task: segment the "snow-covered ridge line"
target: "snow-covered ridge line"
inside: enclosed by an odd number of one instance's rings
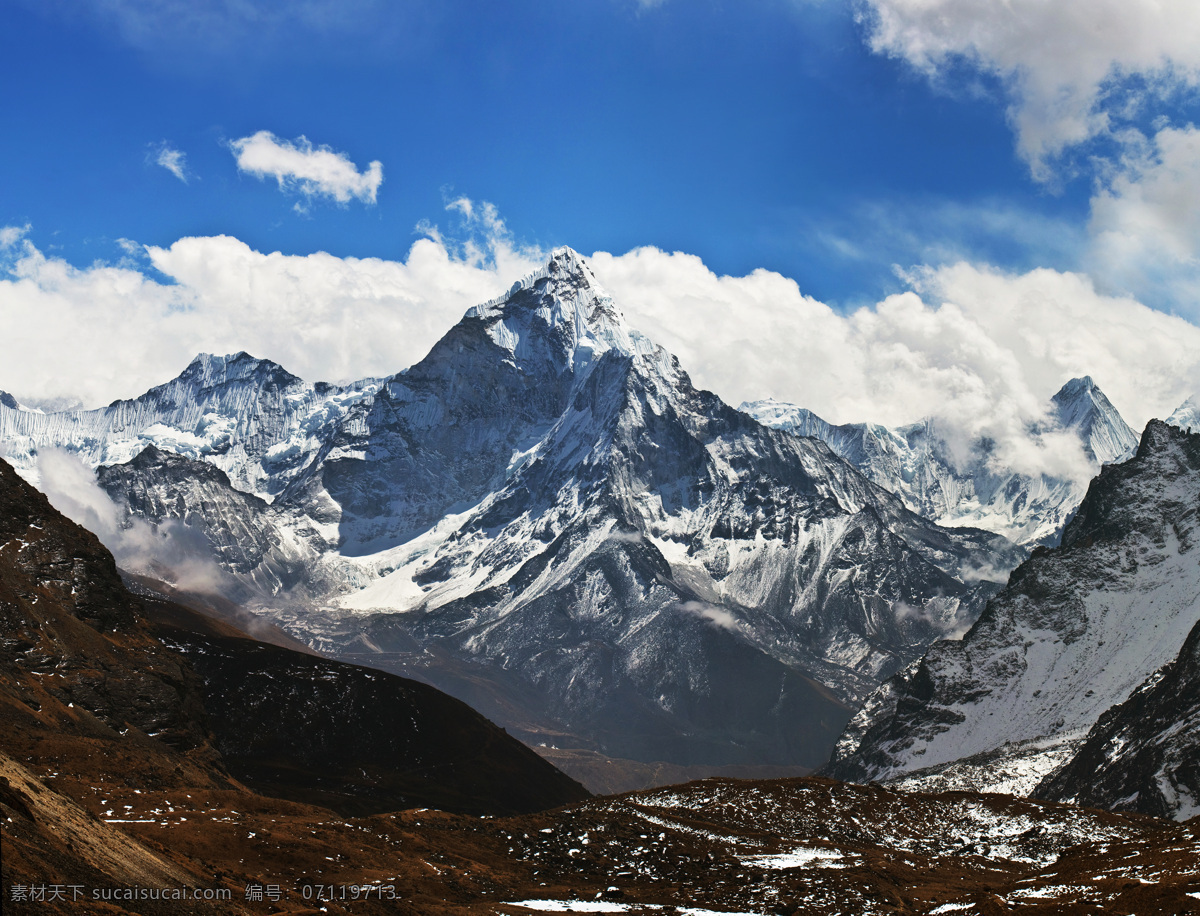
[[[0,403],[0,441],[6,445],[7,459],[27,481],[37,484],[40,478],[37,462],[38,450],[57,448],[72,452],[90,467],[127,463],[149,445],[194,459],[207,461],[226,473],[235,488],[271,500],[310,463],[325,440],[357,403],[371,399],[383,384],[381,379],[363,379],[343,386],[305,382],[273,362],[241,353],[222,356],[200,353],[177,378],[153,388],[135,399],[119,400],[103,408],[45,413],[16,410]]]
[[[819,438],[871,480],[900,497],[914,511],[945,526],[973,526],[998,533],[1029,547],[1055,543],[1086,490],[1087,479],[1018,474],[996,466],[989,442],[978,441],[964,460],[931,419],[894,428],[871,423],[832,425],[807,409],[769,399],[743,403],[740,409],[766,425],[798,435]],[[1050,422],[1030,429],[1031,438],[1062,430],[1075,435],[1093,472],[1105,464],[1125,460],[1133,454],[1139,439],[1089,376],[1068,381],[1047,406]]]
[[[596,288],[600,288],[590,268],[578,253],[567,245],[552,250],[547,264],[538,268],[514,282],[507,292],[468,309],[463,317],[470,318],[489,318],[518,293],[534,286],[540,281],[548,278],[557,270],[564,269],[558,265],[565,263],[568,270],[576,272],[586,271]]]

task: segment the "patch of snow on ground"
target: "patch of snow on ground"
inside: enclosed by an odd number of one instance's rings
[[[595,913],[620,913],[627,912],[632,906],[627,904],[599,901],[567,901],[545,900],[527,900],[507,904],[541,912],[562,913],[580,912]],[[640,909],[661,909],[662,906],[639,904]]]
[[[822,867],[830,867],[843,868],[844,864],[832,865],[826,864],[842,860],[843,856],[838,853],[828,850],[808,848],[798,848],[788,853],[750,857],[744,857],[740,860],[747,865],[768,869],[789,869],[803,867],[816,863],[820,863]]]

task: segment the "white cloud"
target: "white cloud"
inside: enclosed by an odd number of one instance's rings
[[[264,129],[250,136],[231,141],[229,145],[236,157],[238,168],[261,179],[272,177],[276,179],[281,190],[296,190],[308,197],[329,197],[342,205],[356,198],[364,203],[374,204],[383,178],[381,161],[373,161],[361,173],[346,154],[335,152],[327,146],[314,147],[303,135],[293,142],[281,139]]]
[[[1111,129],[1113,124],[1182,85],[1200,84],[1200,5],[1192,0],[864,0],[872,50],[904,59],[929,75],[941,78],[955,62],[965,60],[1003,79],[1013,99],[1008,113],[1018,135],[1018,149],[1040,178],[1048,175],[1047,161],[1068,148]]]
[[[8,226],[10,227],[0,227],[0,251],[11,249],[27,236],[31,228],[28,224],[22,227]]]
[[[1185,129],[1166,128],[1157,133],[1148,149],[1130,154],[1112,182],[1093,197],[1090,230],[1094,238],[1087,264],[1092,273],[1113,287],[1170,304],[1194,318],[1200,319],[1200,130],[1192,126]]]
[[[95,472],[81,463],[77,455],[57,449],[44,449],[38,453],[39,487],[53,506],[66,517],[92,532],[111,553],[121,568],[166,581],[185,591],[219,594],[229,589],[229,579],[212,558],[211,548],[202,534],[178,520],[169,520],[155,527],[138,518],[125,519],[122,507],[114,503],[96,481]]]
[[[697,616],[710,622],[723,629],[737,633],[745,633],[745,627],[736,617],[727,610],[701,601],[692,600],[677,604],[677,608],[683,612]]]
[[[94,265],[83,270],[43,253],[19,235],[25,230],[0,230],[0,238],[15,236],[6,256],[0,256],[0,324],[5,330],[4,358],[0,362],[0,388],[33,405],[79,397],[88,407],[135,395],[178,374],[197,352],[233,353],[242,350],[278,361],[291,371],[314,381],[391,374],[420,360],[436,340],[470,307],[499,294],[537,265],[537,258],[498,235],[478,237],[462,252],[452,252],[441,239],[423,238],[412,244],[404,260],[340,258],[320,252],[304,256],[257,252],[239,240],[225,236],[180,239],[169,247],[143,249],[154,267],[175,282],[159,282],[130,266]]]
[[[1017,275],[965,262],[913,272],[909,291],[845,315],[804,294],[793,280],[763,269],[742,277],[717,276],[696,256],[643,248],[623,254],[595,253],[591,263],[632,324],[677,355],[695,382],[733,403],[772,395],[806,406],[833,422],[869,420],[894,425],[932,415],[962,440],[986,434],[999,443],[998,458],[1023,469],[1071,471],[1079,468],[1079,446],[1062,435],[1029,439],[1027,424],[1043,417],[1048,398],[1071,377],[1091,375],[1134,427],[1167,414],[1200,388],[1200,327],[1125,298],[1100,294],[1086,276],[1043,269]],[[90,406],[137,394],[176,375],[196,353],[250,351],[313,381],[392,374],[416,362],[468,308],[502,292],[538,264],[539,252],[515,246],[493,208],[459,199],[447,208],[467,218],[468,241],[447,240],[434,226],[399,261],[260,253],[232,237],[183,238],[168,247],[145,249],[151,264],[174,282],[158,282],[131,266],[73,267],[36,249],[21,230],[0,230],[10,247],[0,264],[0,323],[7,334],[0,386],[27,404],[79,396]]]
[[[964,263],[913,273],[914,289],[845,316],[801,292],[793,280],[762,269],[744,277],[716,276],[695,256],[642,248],[617,257],[603,252],[593,255],[594,270],[635,325],[677,355],[697,385],[713,390],[731,403],[771,396],[806,406],[832,422],[873,421],[896,426],[931,414],[961,442],[983,434],[998,441],[997,458],[1017,468],[1075,473],[1081,468],[1078,445],[1065,436],[1029,439],[1027,425],[1044,417],[1047,399],[1069,378],[1090,374],[1134,427],[1170,413],[1191,391],[1200,390],[1200,327],[1128,299],[1100,295],[1085,276],[1042,269],[1019,275]]]
[[[186,162],[186,155],[181,151],[174,149],[164,141],[152,148],[152,162],[166,169],[186,185],[188,182],[188,174]]]

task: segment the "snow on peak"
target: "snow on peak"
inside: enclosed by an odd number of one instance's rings
[[[20,402],[14,397],[6,391],[0,390],[0,405],[12,410],[40,414],[45,412],[39,409],[28,407]]]
[[[1165,422],[1170,425],[1185,429],[1200,430],[1200,395],[1196,395],[1189,398],[1172,413]]]
[[[589,364],[602,353],[611,349],[627,355],[653,353],[655,346],[628,326],[620,310],[596,278],[590,266],[579,253],[568,247],[553,249],[545,266],[517,281],[505,295],[468,309],[466,319],[481,319],[487,323],[489,335],[498,345],[521,357],[531,336],[553,335],[557,338],[569,366],[574,369]]]
[[[242,350],[234,354],[220,355],[201,353],[194,358],[180,375],[178,379],[191,383],[198,383],[205,387],[255,378],[276,378],[284,383],[299,382],[299,378],[286,371],[282,366],[270,360],[257,358]]]
[[[1063,428],[1076,431],[1088,452],[1098,463],[1105,464],[1126,460],[1137,448],[1138,436],[1128,425],[1090,376],[1069,380],[1051,400],[1058,421]]]

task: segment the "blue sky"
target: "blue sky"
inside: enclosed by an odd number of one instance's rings
[[[5,85],[23,87],[5,100],[4,134],[24,142],[3,144],[0,166],[7,177],[1,217],[9,224],[32,224],[32,239],[77,264],[112,256],[114,238],[165,246],[181,236],[227,232],[262,250],[388,257],[403,255],[420,220],[440,220],[446,194],[496,203],[515,236],[528,242],[621,252],[642,244],[697,254],[717,272],[739,274],[761,267],[782,271],[818,298],[836,302],[872,297],[897,286],[890,265],[920,263],[928,245],[949,244],[1000,264],[1062,266],[1067,251],[1030,251],[1021,239],[946,222],[945,206],[992,208],[1077,223],[1085,217],[1091,183],[1081,177],[1052,192],[1034,182],[1016,155],[1000,92],[984,80],[937,89],[902,61],[869,52],[851,7],[837,3],[701,3],[679,0],[648,9],[620,0],[483,4],[449,1],[400,13],[364,3],[354,24],[332,31],[293,23],[258,40],[216,20],[211,34],[134,36],[118,19],[87,13],[85,4],[5,4],[0,53]],[[263,130],[332,147],[360,165],[380,159],[385,175],[375,206],[321,204],[300,216],[272,183],[239,174],[226,142]],[[188,185],[147,161],[147,151],[164,141],[187,156]],[[881,211],[902,223],[893,238],[878,238]],[[851,257],[829,237],[874,248]]]
[[[368,0],[11,0],[0,7],[0,137],[0,318],[11,342],[0,387],[45,405],[130,396],[175,374],[195,351],[250,349],[313,379],[385,373],[412,364],[466,307],[505,288],[559,244],[584,252],[632,320],[679,355],[696,379],[730,401],[770,395],[806,404],[832,419],[901,422],[936,414],[974,434],[1004,435],[988,423],[1024,429],[1067,377],[1090,373],[1136,424],[1200,389],[1200,6],[1192,0],[519,0],[503,4]]]

